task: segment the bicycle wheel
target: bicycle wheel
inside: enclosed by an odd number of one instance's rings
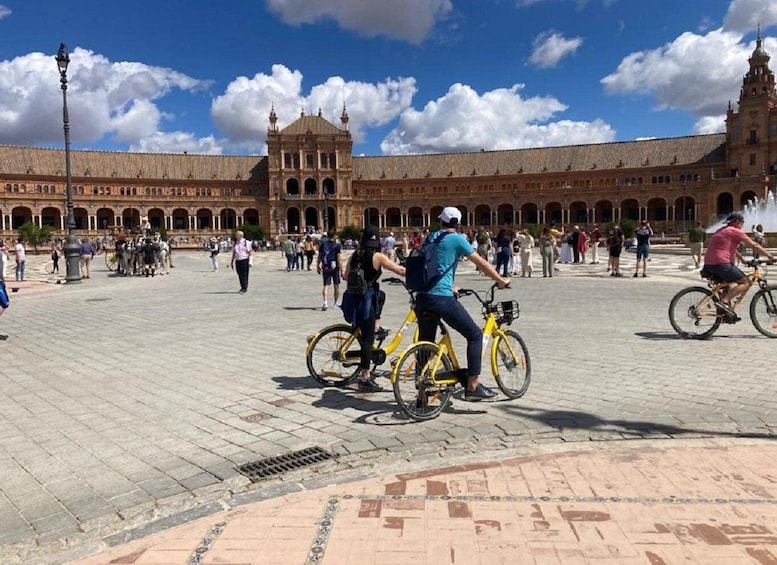
[[[531,380],[531,365],[528,350],[523,340],[518,333],[512,330],[506,330],[503,335],[499,335],[495,340],[492,346],[492,367],[495,368],[494,376],[500,390],[510,399],[516,399],[524,395],[528,388]]]
[[[710,336],[719,328],[721,321],[715,305],[712,300],[704,300],[713,294],[709,289],[702,287],[691,287],[682,290],[673,297],[669,306],[669,318],[672,326],[678,334],[684,337],[702,339]]]
[[[345,324],[338,324],[324,329],[309,343],[306,353],[306,362],[310,375],[319,383],[325,386],[332,386],[343,387],[353,382],[358,376],[361,350],[358,340],[354,340],[349,352],[342,352],[341,348],[350,337],[353,332],[352,326]],[[347,359],[341,360],[344,353]]]
[[[759,332],[768,337],[773,338],[777,338],[777,305],[775,302],[775,297],[772,293],[773,290],[777,290],[777,286],[770,285],[765,289],[759,290],[754,296],[750,304],[750,315],[752,323]]]
[[[413,345],[401,355],[394,368],[392,376],[394,396],[402,412],[410,418],[417,421],[423,421],[435,418],[448,404],[454,387],[450,385],[439,386],[433,384],[434,378],[432,371],[434,362],[437,358],[439,348],[435,343],[421,342]],[[443,354],[438,372],[453,370],[453,366],[448,356]]]

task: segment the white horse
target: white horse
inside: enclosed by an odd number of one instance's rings
[[[156,271],[160,274],[169,274],[170,272],[169,244],[165,241],[158,241],[158,250],[155,255]]]

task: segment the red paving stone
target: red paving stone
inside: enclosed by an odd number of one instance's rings
[[[566,451],[396,475],[287,496],[222,513],[77,561],[73,565],[154,564],[288,565],[293,564],[423,565],[563,564],[631,564],[668,565],[675,563],[777,565],[777,474],[774,470],[777,446],[766,441],[725,439],[613,442]]]

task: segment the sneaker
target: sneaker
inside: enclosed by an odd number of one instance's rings
[[[643,273],[642,277],[645,278],[647,277],[646,273]]]
[[[637,278],[638,277],[638,273],[634,273],[633,276],[633,278]]]
[[[718,311],[730,317],[736,317],[736,312],[732,308],[730,304],[721,301],[716,303]]]
[[[358,387],[359,391],[366,392],[380,392],[384,390],[382,387],[375,382],[373,376],[366,380],[358,379]]]
[[[321,309],[322,311],[326,311],[328,307],[328,304],[325,302],[324,302]]]
[[[466,390],[465,393],[465,400],[475,400],[490,399],[496,397],[497,393],[480,383],[474,391]]]

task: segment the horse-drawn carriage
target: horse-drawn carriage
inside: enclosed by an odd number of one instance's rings
[[[170,246],[157,235],[153,237],[138,233],[127,234],[120,228],[112,229],[113,248],[106,246],[105,255],[105,262],[108,270],[127,276],[144,274],[153,276],[157,273],[162,274],[169,274],[170,264]]]

